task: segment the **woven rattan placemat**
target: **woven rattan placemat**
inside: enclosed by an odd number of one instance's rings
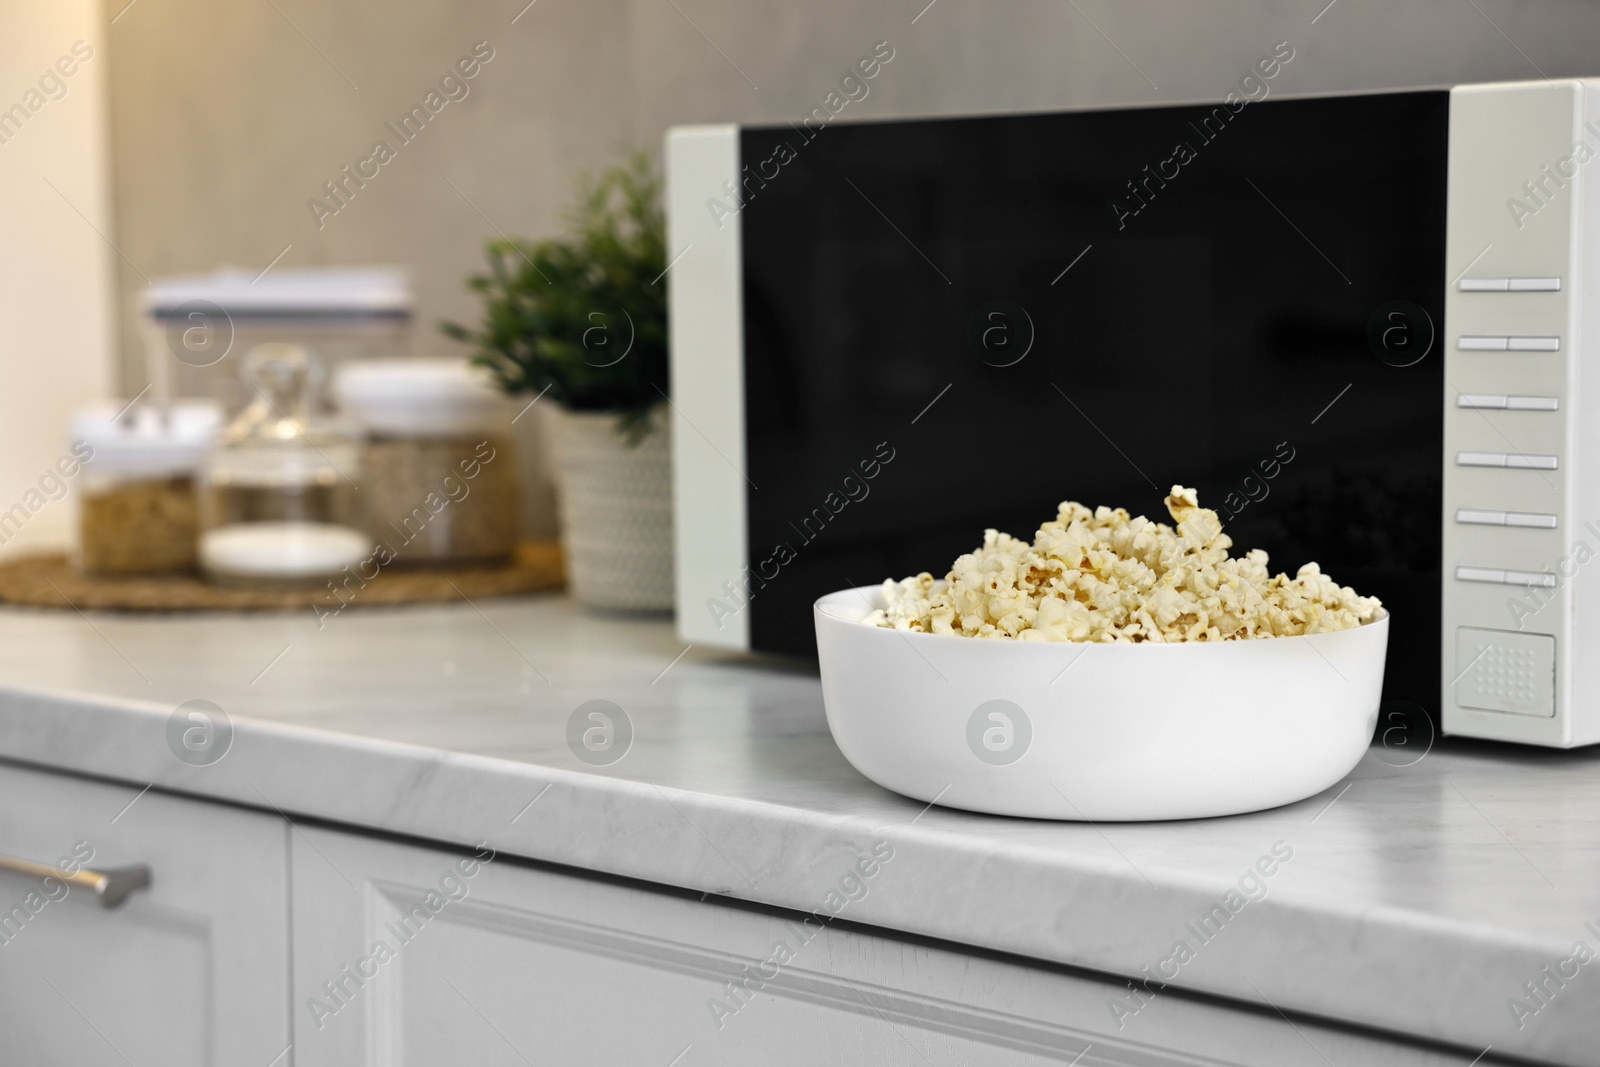
[[[214,586],[193,575],[96,579],[79,573],[63,554],[33,555],[0,564],[0,602],[50,608],[142,612],[278,610],[337,605],[326,585],[300,589],[255,589]],[[558,541],[528,541],[520,545],[513,560],[503,565],[430,569],[386,566],[351,598],[349,606],[390,605],[497,597],[557,589],[564,584],[563,558]]]

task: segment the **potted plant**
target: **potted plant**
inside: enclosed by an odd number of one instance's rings
[[[474,347],[476,362],[491,369],[503,391],[554,401],[551,420],[556,457],[559,507],[571,589],[580,602],[599,608],[642,611],[668,610],[674,604],[668,391],[665,216],[661,205],[662,180],[648,156],[639,151],[595,177],[579,173],[568,237],[538,241],[502,239],[487,243],[488,273],[471,277],[467,285],[482,298],[484,314],[478,329],[443,322],[444,334]]]

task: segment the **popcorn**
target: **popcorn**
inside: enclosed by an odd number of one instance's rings
[[[950,635],[1031,641],[1130,642],[1222,641],[1307,634],[1351,628],[1379,617],[1383,606],[1377,598],[1362,597],[1323,574],[1315,562],[1302,566],[1294,578],[1268,573],[1268,554],[1258,549],[1230,558],[1232,543],[1215,512],[1200,507],[1195,490],[1175,485],[1164,502],[1177,528],[1102,506],[1092,510],[1073,501],[1060,503],[1056,520],[1040,527],[1032,544],[989,528],[981,547],[958,558],[942,581],[926,573],[882,584],[886,609],[873,612],[863,622],[882,627]]]

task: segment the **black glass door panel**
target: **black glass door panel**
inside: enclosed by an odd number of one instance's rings
[[[790,126],[742,130],[742,158],[754,164],[785,142],[793,156],[769,179],[750,178],[743,210],[744,304],[751,567],[785,547],[787,562],[758,589],[750,610],[752,642],[759,650],[812,652],[811,601],[834,588],[945,568],[992,526],[1025,538],[1066,498],[1164,517],[1161,500],[1174,482],[1196,486],[1240,548],[1263,547],[1288,572],[1309,560],[1394,609],[1388,694],[1437,705],[1443,360],[1429,332],[1442,332],[1447,93],[1440,91],[1267,101],[1242,108],[1183,107],[837,125],[807,138]],[[894,456],[867,482],[858,469],[888,448]]]

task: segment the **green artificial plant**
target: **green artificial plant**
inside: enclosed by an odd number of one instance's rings
[[[450,322],[440,323],[444,334],[474,347],[474,362],[492,370],[504,392],[544,394],[572,411],[607,411],[619,414],[619,430],[634,444],[648,432],[650,411],[665,399],[668,391],[665,215],[661,205],[662,179],[647,153],[634,152],[596,177],[579,172],[568,237],[544,240],[496,239],[487,243],[488,273],[470,277],[468,287],[482,297],[484,317],[476,330]]]

